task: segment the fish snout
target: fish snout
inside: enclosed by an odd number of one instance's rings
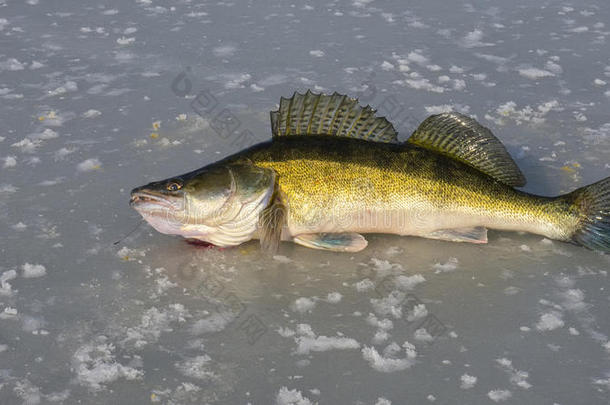
[[[130,192],[130,196],[129,205],[133,207],[133,205],[140,201],[140,199],[138,193],[141,191],[142,187],[136,187]]]

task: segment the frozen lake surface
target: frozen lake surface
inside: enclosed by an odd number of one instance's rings
[[[283,2],[156,0],[82,2],[0,1],[0,404],[76,403],[250,404],[420,404],[424,403],[607,404],[610,396],[610,347],[609,256],[533,235],[491,231],[489,245],[477,246],[386,235],[368,235],[369,247],[356,255],[321,252],[285,243],[274,258],[260,252],[257,241],[224,251],[193,246],[143,225],[118,245],[113,244],[137,226],[140,216],[127,205],[132,187],[189,171],[270,137],[268,112],[296,90],[335,91],[360,97],[394,122],[403,139],[429,114],[453,109],[475,116],[505,143],[528,179],[527,191],[552,196],[610,176],[610,9],[605,1],[474,1],[469,3],[381,0]],[[195,100],[207,100],[197,112],[191,106]],[[224,128],[217,125],[222,117],[232,117]]]

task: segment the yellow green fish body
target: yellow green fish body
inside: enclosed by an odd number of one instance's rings
[[[516,190],[526,180],[499,141],[485,128],[472,119],[455,113],[432,116],[423,123],[407,142],[398,142],[393,127],[383,118],[375,117],[373,109],[359,107],[354,100],[337,94],[326,96],[309,93],[282,100],[278,112],[272,112],[273,139],[190,173],[140,187],[132,191],[132,204],[156,228],[162,232],[203,240],[220,246],[233,246],[258,237],[265,248],[276,249],[280,240],[292,241],[307,247],[336,251],[357,251],[366,247],[365,233],[386,233],[474,243],[487,243],[487,228],[536,233],[556,240],[571,241],[602,251],[610,250],[610,178],[560,197],[542,197]]]
[[[531,195],[514,189],[468,166],[417,146],[376,143],[360,140],[321,137],[286,137],[254,148],[236,159],[250,158],[254,165],[274,170],[278,176],[278,187],[284,202],[288,205],[287,230],[290,236],[306,233],[336,233],[341,232],[380,233],[425,236],[441,229],[469,228],[479,226],[498,229],[527,231],[562,240],[568,239],[578,222],[568,201]]]

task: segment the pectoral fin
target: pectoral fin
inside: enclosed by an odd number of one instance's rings
[[[340,252],[357,252],[364,249],[369,244],[361,234],[355,233],[319,233],[317,234],[304,234],[298,235],[292,239],[296,243],[309,248]]]
[[[472,228],[466,228],[444,229],[435,231],[421,236],[426,238],[449,241],[456,242],[465,242],[479,244],[487,243],[487,228],[483,227],[474,227]]]
[[[287,208],[282,199],[280,191],[277,191],[271,202],[261,213],[259,217],[259,236],[262,249],[269,252],[274,253],[277,251],[280,243],[283,227],[285,226],[287,214]]]

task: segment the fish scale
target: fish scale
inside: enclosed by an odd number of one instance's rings
[[[288,224],[291,234],[330,232],[374,232],[421,236],[434,230],[478,226],[493,226],[494,228],[543,232],[554,239],[564,238],[567,207],[562,202],[521,192],[459,162],[448,160],[442,156],[416,146],[373,143],[360,140],[309,136],[278,139],[274,143],[255,148],[245,154],[256,165],[274,170],[278,175],[278,185],[289,205]],[[368,211],[380,216],[396,214],[405,218],[400,225],[392,223],[386,226],[371,226],[375,223],[387,223],[381,217],[365,218]],[[368,193],[354,194],[352,184],[363,179],[371,185]],[[425,211],[426,225],[409,223],[408,219],[416,210]],[[354,217],[354,222],[345,227],[344,217]],[[552,224],[551,219],[563,224],[560,228]],[[342,226],[334,227],[338,222]]]

